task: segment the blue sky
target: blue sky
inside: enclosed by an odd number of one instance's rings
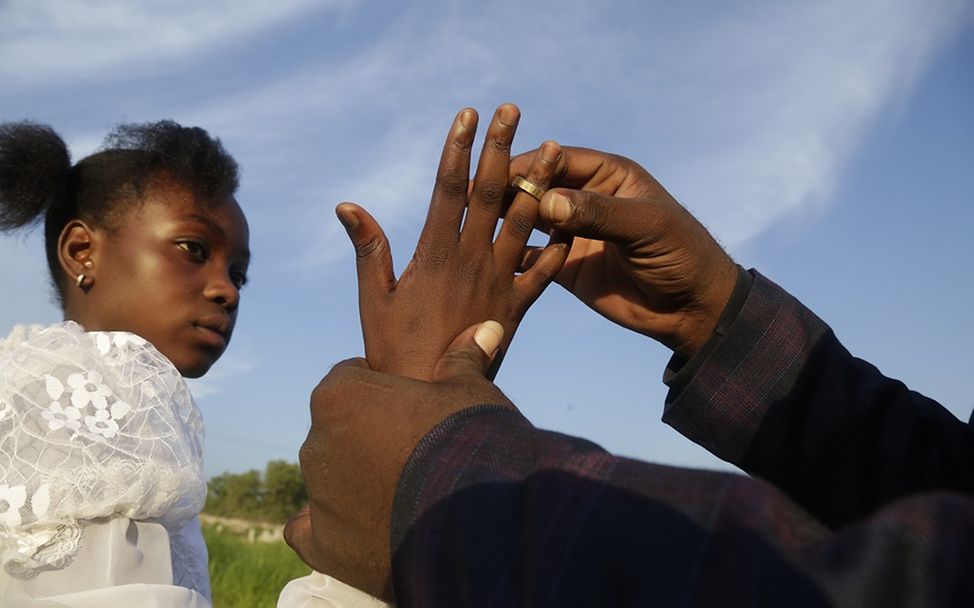
[[[76,160],[94,150],[114,123],[168,118],[204,127],[222,139],[244,168],[239,198],[250,220],[255,259],[232,346],[208,376],[191,384],[207,423],[207,474],[261,468],[269,458],[294,459],[309,425],[308,393],[332,363],[361,353],[352,252],[332,211],[337,202],[352,199],[374,212],[393,240],[398,269],[405,266],[421,227],[443,136],[456,110],[471,105],[487,116],[499,102],[517,102],[523,115],[515,148],[526,151],[546,139],[621,153],[642,163],[712,230],[739,263],[756,268],[802,299],[833,327],[850,350],[967,419],[974,404],[974,269],[974,7],[970,2],[887,0],[799,2],[385,2],[342,0],[100,1],[0,0],[0,120],[34,119],[51,124],[67,139]],[[709,468],[728,467],[659,422],[665,391],[660,379],[668,354],[661,346],[605,322],[554,285],[527,315],[497,382],[537,425],[591,438],[612,451],[654,461]],[[0,239],[0,334],[15,323],[59,321],[61,313],[51,304],[38,232]]]

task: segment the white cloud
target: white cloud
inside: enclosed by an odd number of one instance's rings
[[[125,66],[139,66],[198,53],[203,49],[224,44],[304,12],[322,7],[322,3],[311,0],[278,0],[272,3],[253,0],[212,0],[205,2],[190,0],[154,0],[134,2],[123,0],[76,0],[70,3],[51,0],[12,0],[0,6],[0,66],[0,79],[32,82],[99,77],[104,78],[105,71]],[[355,0],[331,0],[325,6],[340,8],[353,4]]]
[[[312,212],[316,236],[305,258],[329,261],[347,245],[330,216],[332,203],[350,199],[364,203],[391,221],[421,221],[434,171],[439,143],[453,112],[465,104],[515,100],[526,110],[521,141],[539,142],[551,136],[567,144],[588,145],[626,153],[649,167],[731,247],[745,243],[785,216],[822,207],[873,116],[907,90],[933,55],[964,24],[965,4],[948,0],[919,4],[905,0],[872,0],[851,5],[841,2],[755,4],[734,12],[700,14],[686,21],[664,11],[638,8],[616,22],[578,2],[553,12],[545,3],[519,7],[518,19],[468,6],[441,15],[425,6],[405,11],[359,50],[335,62],[327,57],[312,58],[283,77],[198,110],[193,118],[235,137],[256,161],[244,163],[263,180],[282,169],[288,180],[274,190],[291,192],[292,214],[273,209],[276,217],[292,221],[328,200],[326,230],[318,211]]]
[[[877,112],[906,92],[936,51],[958,31],[965,5],[950,1],[919,4],[905,1],[876,1],[851,4],[840,2],[791,4],[786,8],[776,4],[746,20],[713,23],[702,32],[708,43],[690,48],[687,64],[694,81],[682,94],[683,119],[694,123],[688,134],[696,149],[681,150],[667,166],[669,185],[732,246],[751,239],[783,217],[824,204],[849,157]],[[684,80],[685,74],[669,76],[674,80]]]
[[[328,263],[348,247],[331,210],[340,200],[355,200],[376,213],[385,227],[418,226],[424,216],[439,147],[453,112],[465,105],[476,105],[486,115],[501,101],[515,101],[526,111],[519,136],[522,149],[548,138],[625,153],[647,166],[730,247],[745,243],[784,217],[821,207],[874,115],[908,89],[936,51],[970,20],[969,6],[956,1],[867,0],[863,2],[758,3],[732,9],[690,12],[664,4],[620,3],[609,14],[586,2],[518,5],[515,20],[502,2],[490,5],[418,3],[394,7],[381,23],[363,17],[380,4],[333,0],[328,6],[346,11],[357,30],[344,33],[355,44],[287,58],[286,69],[259,71],[246,83],[165,111],[183,122],[203,125],[223,138],[244,166],[244,202],[256,228],[299,239],[301,251],[289,251],[289,261]],[[0,59],[0,73],[49,80],[78,68],[203,55],[203,50],[316,8],[311,0],[274,3],[81,3],[65,7],[50,0],[32,3],[17,0],[0,9],[0,57],[27,57],[16,63]],[[99,139],[88,126],[73,139],[84,149]]]

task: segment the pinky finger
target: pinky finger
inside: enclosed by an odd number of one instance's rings
[[[556,279],[563,267],[571,250],[572,236],[561,232],[554,232],[551,236],[547,245],[542,249],[530,247],[525,249],[521,265],[521,274],[515,278],[514,285],[519,301],[519,307],[523,312],[534,302],[551,282]]]

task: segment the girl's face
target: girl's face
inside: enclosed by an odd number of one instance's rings
[[[230,340],[236,321],[241,288],[245,281],[249,260],[249,229],[241,209],[232,196],[202,206],[190,190],[170,181],[161,181],[148,188],[144,202],[127,213],[117,230],[102,233],[101,246],[91,252],[93,285],[83,299],[83,318],[76,319],[88,330],[125,330],[145,338],[167,357],[185,377],[200,377],[222,355]]]

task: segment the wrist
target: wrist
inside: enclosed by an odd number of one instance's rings
[[[701,300],[698,310],[688,312],[679,326],[671,348],[677,356],[686,361],[690,360],[709,342],[720,336],[738,314],[749,291],[752,280],[751,275],[740,266],[728,259],[729,264],[725,266],[710,284]]]

